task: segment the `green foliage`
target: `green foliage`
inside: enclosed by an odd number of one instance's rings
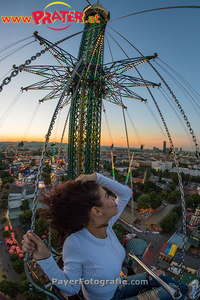
[[[179,182],[178,178],[178,174],[177,173],[173,173],[172,175],[172,179],[173,183],[175,183],[177,186]]]
[[[176,188],[176,183],[172,183],[174,184],[169,184],[169,189],[170,187],[171,191],[174,191]]]
[[[35,231],[37,235],[41,236],[45,234],[45,232],[48,232],[47,220],[45,219],[40,218],[36,220],[35,223]]]
[[[4,295],[8,295],[11,299],[14,299],[17,295],[19,292],[19,284],[11,281],[9,281],[5,279],[6,280],[1,281],[0,284],[0,293],[1,291]]]
[[[121,224],[115,223],[112,228],[113,228],[113,230],[115,233],[119,241],[122,245],[123,247],[124,243],[124,235],[126,231],[125,230],[122,226]]]
[[[8,179],[9,183],[13,183],[14,182],[14,178],[13,177],[9,177],[9,181]]]
[[[31,210],[25,210],[27,211],[23,211],[25,212],[19,215],[19,220],[21,224],[22,225],[26,225],[24,224],[29,223],[31,222],[32,212]]]
[[[189,197],[185,197],[186,208],[192,207],[193,205],[193,201],[190,196]]]
[[[162,180],[162,170],[160,170],[159,173],[159,182],[163,181]]]
[[[22,295],[25,291],[29,291],[29,282],[27,278],[21,282],[20,288],[20,292]],[[25,274],[22,274],[19,276],[23,275]]]
[[[162,197],[159,195],[155,196],[157,197],[151,199],[151,205],[152,209],[156,209],[158,207],[162,204]]]
[[[26,274],[21,274],[20,276],[20,280],[23,281],[27,279],[27,278]]]
[[[41,300],[46,299],[46,296],[45,295],[41,296],[40,297],[38,292],[37,291],[37,295],[32,292],[33,291],[26,291],[23,293],[23,297],[24,296],[26,300]]]
[[[160,193],[162,192],[162,188],[156,185],[157,184],[151,181],[147,180],[146,180],[144,184],[144,192],[148,192],[155,191],[156,193]]]
[[[60,180],[62,183],[68,181],[68,175],[62,175],[60,178]]]
[[[138,169],[133,169],[132,172],[132,177],[138,177],[139,172]]]
[[[3,193],[3,195],[9,196],[8,195],[8,191],[6,189]]]
[[[138,192],[134,190],[133,189],[134,194],[133,197],[134,195],[134,200],[137,201],[138,197],[140,197],[142,194],[140,191]]]
[[[20,207],[22,211],[29,210],[29,207],[28,200],[24,200],[23,202],[22,200],[22,205]]]
[[[36,159],[32,159],[30,165],[30,167],[34,167],[35,165]]]
[[[4,178],[10,177],[10,173],[7,171],[2,171],[1,174],[1,179],[5,179]]]
[[[178,220],[178,216],[176,212],[173,212],[167,216],[163,221],[161,224],[161,229],[162,227],[163,231],[168,233],[172,231],[172,229],[173,231]]]
[[[9,184],[6,184],[5,187],[5,189],[9,190],[11,188]]]
[[[112,167],[111,163],[107,162],[105,162],[104,165],[104,169],[109,172],[112,173]]]
[[[1,224],[3,224],[7,222],[9,220],[4,216],[1,220]]]
[[[58,240],[58,234],[56,230],[52,230],[51,233],[51,244],[54,248],[55,247],[61,242]]]
[[[199,195],[196,193],[195,192],[192,196],[194,205],[195,205],[197,208],[198,204],[200,204],[200,195]]]
[[[22,260],[21,259],[17,259],[19,260],[14,261],[12,265],[12,266],[16,273],[21,274],[24,272],[24,264]]]
[[[180,205],[175,207],[174,206],[173,212],[178,213],[176,214],[180,217],[182,214],[182,206]]]
[[[1,201],[0,208],[7,209],[8,207],[8,201],[4,199]]]
[[[144,187],[144,183],[143,185],[142,183],[138,181],[136,184],[139,190],[142,191],[143,191]]]
[[[49,174],[51,174],[52,169],[50,165],[49,167],[49,164],[46,164],[44,168],[43,166],[43,172]]]
[[[7,200],[8,199],[8,195],[4,194],[1,196],[2,201],[3,200]]]
[[[148,195],[140,195],[142,196],[138,197],[137,201],[138,205],[138,208],[141,209],[141,208],[146,209],[151,207],[151,197]]]
[[[12,262],[14,262],[20,259],[19,254],[14,252],[12,253],[10,253],[9,256],[9,260]]]
[[[3,238],[7,238],[11,237],[11,232],[8,230],[4,230],[3,233]]]
[[[178,197],[176,191],[173,191],[169,193],[167,197],[168,201],[173,204],[176,203],[177,199],[178,201]]]
[[[149,168],[148,171],[152,173],[154,173],[152,174],[156,176],[158,173],[155,169]]]
[[[194,177],[192,181],[196,181],[194,182],[200,183],[200,176],[198,175],[199,176]]]
[[[125,181],[126,177],[125,175],[118,173],[120,172],[115,171],[115,180],[118,181],[122,180]]]
[[[151,198],[152,199],[156,197],[156,195],[155,191],[153,191],[149,193],[148,191],[148,193]]]
[[[44,173],[44,172],[40,175],[42,175],[43,180],[45,184],[46,185],[47,185],[51,184],[51,180],[50,175],[49,173]]]
[[[123,235],[127,232],[126,231],[121,224],[115,223],[112,228],[114,229],[112,230],[116,229],[122,233]]]
[[[181,174],[182,180],[185,185],[187,185],[191,182],[192,178],[193,177],[189,174],[184,174],[182,171]]]

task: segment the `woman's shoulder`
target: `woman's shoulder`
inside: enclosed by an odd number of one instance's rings
[[[81,239],[82,235],[82,230],[80,230],[78,231],[74,233],[73,233],[66,238],[64,243],[63,247],[67,247],[65,246],[69,247],[69,245],[73,246],[74,248],[76,247],[80,247],[81,242],[82,238]]]

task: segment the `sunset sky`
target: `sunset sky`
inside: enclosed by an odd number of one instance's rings
[[[200,5],[199,0],[108,0],[100,0],[100,4],[110,12],[110,21],[107,25],[105,43],[104,62],[111,62],[112,60],[107,41],[108,38],[114,60],[127,59],[125,53],[130,57],[140,57],[136,50],[109,27],[113,28],[131,42],[144,55],[152,55],[157,52],[159,60],[151,63],[163,76],[182,106],[198,141],[200,136],[199,115],[200,103],[199,99],[200,89],[199,83],[200,73],[200,40],[199,36],[200,22],[200,9],[173,9],[149,12],[115,20],[123,16],[140,11],[161,7],[192,5]],[[39,105],[39,100],[48,92],[42,91],[33,91],[23,92],[17,101],[14,100],[21,88],[43,79],[36,75],[22,72],[7,85],[0,94],[0,141],[44,141],[52,116],[58,100],[47,101]],[[22,64],[33,55],[42,50],[42,46],[31,37],[34,31],[38,31],[39,35],[53,42],[84,29],[83,24],[73,22],[69,28],[59,31],[49,29],[45,24],[37,25],[32,22],[28,24],[18,23],[3,23],[1,17],[0,22],[1,41],[0,50],[0,82],[9,74],[13,66]],[[144,148],[159,147],[161,150],[165,139],[169,148],[169,142],[160,118],[153,102],[145,87],[137,88],[132,90],[146,99],[148,104],[136,100],[125,98],[123,101],[131,118],[131,122],[126,112],[130,143],[131,147],[139,148],[141,143],[145,145]],[[176,105],[175,113],[167,101],[174,102],[172,96],[168,101],[158,88],[150,88],[160,108],[171,134],[175,147],[191,150],[195,150],[188,133],[176,113],[180,116],[183,123],[185,122]],[[113,142],[115,146],[126,146],[126,139],[122,112],[121,108],[108,102],[104,102],[111,135],[111,139],[104,114],[102,113],[102,126],[101,145],[109,145]],[[44,9],[52,1],[46,0],[11,0],[0,2],[0,10],[1,16],[32,16],[32,12]],[[64,2],[72,7],[69,9],[61,3],[49,7],[44,11],[50,11],[67,9],[81,12],[89,3],[84,0],[68,0]],[[59,115],[51,136],[51,141],[59,142],[65,120],[69,107],[65,106]],[[79,47],[81,39],[81,34],[59,45],[68,52],[77,57]],[[144,78],[159,84],[161,80],[146,63],[138,67],[138,68]],[[164,61],[187,81],[199,94],[193,91],[187,84],[176,77],[182,85],[182,91],[177,85],[174,78],[170,77],[156,62],[162,65],[171,75],[177,76],[160,61]],[[32,65],[59,65],[50,54],[46,53],[32,63]],[[62,22],[58,20],[50,26],[55,28],[59,27]],[[114,37],[123,49],[124,53],[111,38],[110,34]],[[126,74],[138,77],[137,73],[133,70]],[[68,128],[64,140],[64,142],[68,142]],[[16,42],[29,37],[25,41],[18,43]],[[17,51],[22,45],[30,44]],[[91,1],[92,5],[97,1]],[[162,82],[162,88],[166,91]]]

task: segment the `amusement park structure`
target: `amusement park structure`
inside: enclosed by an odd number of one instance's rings
[[[116,61],[113,60],[109,63],[104,63],[104,35],[106,27],[110,17],[109,12],[98,3],[96,4],[87,6],[84,10],[84,20],[85,24],[80,45],[77,59],[62,48],[57,45],[71,37],[67,37],[57,43],[53,43],[40,36],[35,31],[34,35],[44,47],[42,51],[33,56],[18,67],[14,66],[10,77],[5,78],[0,86],[0,91],[10,82],[12,78],[22,71],[38,75],[42,77],[42,81],[26,86],[21,90],[48,90],[49,92],[40,102],[55,99],[59,100],[52,118],[46,138],[35,185],[35,190],[33,204],[31,226],[31,231],[35,231],[35,225],[36,207],[38,195],[38,185],[42,169],[43,159],[52,129],[59,110],[65,106],[70,105],[69,113],[66,118],[61,140],[62,142],[68,120],[69,118],[68,157],[68,178],[74,178],[83,173],[90,173],[99,170],[100,152],[101,124],[101,112],[104,111],[103,100],[106,100],[114,104],[121,106],[123,113],[126,108],[122,101],[122,97],[133,99],[141,101],[147,101],[131,90],[134,87],[146,87],[158,111],[164,126],[170,142],[170,148],[173,155],[177,169],[183,209],[183,234],[182,267],[185,253],[186,220],[184,196],[181,177],[178,167],[178,161],[175,152],[172,140],[163,116],[154,97],[151,92],[150,88],[161,85],[145,80],[136,67],[143,63],[148,63],[154,70],[170,93],[183,116],[195,144],[197,160],[199,157],[199,150],[197,142],[192,129],[183,109],[170,88],[162,77],[154,67],[150,63],[151,59],[155,59],[158,55],[145,56],[140,53],[140,57],[131,58],[126,55],[127,59]],[[48,50],[60,65],[37,65],[29,66],[35,59],[43,54]],[[176,291],[166,285],[156,276],[156,281],[167,290],[173,299],[178,299],[180,292],[179,288],[181,276],[180,277]],[[155,274],[150,270],[133,255],[129,255],[135,260],[155,279]],[[131,170],[132,160],[130,157],[128,138],[127,136],[127,145],[129,153],[129,165],[130,181],[132,185],[132,174]],[[135,69],[139,76],[139,78],[124,74],[131,69]],[[27,267],[28,253],[26,253],[25,268],[27,276],[32,285],[35,286],[29,275]],[[48,291],[45,293],[53,298],[53,295]],[[43,292],[44,288],[38,287],[39,290]],[[63,299],[56,296],[55,299]],[[136,49],[130,42],[125,40]],[[143,179],[146,180],[146,173]],[[132,220],[133,218],[133,208],[132,210]],[[96,22],[92,22],[95,18]],[[113,143],[111,148],[113,151]],[[127,133],[126,123],[125,128]]]
[[[101,127],[101,114],[103,105],[102,100],[104,99],[125,109],[125,106],[122,101],[122,96],[128,98],[147,101],[129,89],[133,87],[148,86],[160,86],[155,83],[124,74],[127,71],[143,63],[147,60],[154,59],[156,55],[145,57],[139,57],[112,62],[104,64],[103,60],[104,54],[104,35],[107,22],[109,21],[110,15],[102,5],[97,3],[92,6],[87,6],[84,10],[84,19],[85,25],[80,45],[77,59],[64,50],[57,46],[49,50],[56,60],[59,62],[60,66],[25,66],[22,71],[34,73],[43,77],[48,78],[23,88],[23,90],[43,89],[47,90],[51,90],[40,102],[60,97],[64,86],[71,78],[71,83],[66,91],[61,107],[71,103],[70,112],[68,146],[68,178],[74,178],[82,173],[88,174],[99,170]],[[47,48],[53,44],[42,37],[35,31],[34,36]],[[78,63],[79,67],[72,79],[72,71]],[[95,15],[99,17],[98,22],[94,22]]]

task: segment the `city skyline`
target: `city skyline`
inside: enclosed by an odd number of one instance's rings
[[[131,42],[145,55],[152,55],[157,51],[159,58],[171,66],[187,80],[198,91],[199,66],[198,53],[200,44],[196,37],[198,33],[197,29],[199,9],[183,9],[160,11],[128,17],[112,23],[113,20],[125,15],[139,11],[159,7],[179,5],[179,1],[163,1],[161,5],[157,0],[150,3],[146,0],[142,3],[128,1],[126,6],[122,7],[117,0],[115,7],[103,0],[99,2],[111,13],[110,26],[116,30]],[[13,105],[13,109],[6,115],[21,87],[27,86],[42,79],[34,75],[23,73],[12,79],[8,86],[4,86],[3,90],[0,94],[1,111],[0,116],[0,141],[18,141],[23,140],[34,141],[43,141],[49,125],[57,100],[44,102],[39,107],[36,115],[32,115],[37,108],[39,99],[45,96],[45,91],[23,92],[18,101]],[[148,101],[153,115],[146,104],[132,99],[123,99],[124,104],[128,107],[128,111],[132,119],[132,124],[126,114],[130,146],[138,149],[142,143],[145,149],[156,147],[162,149],[162,144],[164,140],[169,144],[157,112],[148,93],[143,88],[133,88],[134,91]],[[3,36],[2,47],[31,35],[37,29],[40,35],[53,42],[73,33],[83,30],[83,24],[74,24],[63,32],[53,31],[44,26],[38,26],[34,24],[5,24],[1,21],[0,26]],[[121,108],[104,101],[111,135],[111,139],[104,114],[102,111],[102,128],[101,145],[109,145],[113,142],[115,146],[126,147],[126,138]],[[182,128],[177,117],[157,88],[153,88],[153,92],[159,104],[174,141],[174,147],[195,151],[185,132]],[[31,11],[42,10],[50,2],[45,0],[42,4],[38,0],[26,7],[24,0],[16,1],[11,0],[11,3],[0,4],[1,10],[1,15],[31,15]],[[2,66],[0,73],[1,82],[13,64],[19,65],[36,53],[42,50],[38,42],[33,42],[30,47],[26,47],[9,58],[1,62]],[[180,92],[174,84],[173,79],[167,78],[167,82],[177,97],[183,108],[198,140],[200,132],[198,118],[195,110],[187,100],[187,96]],[[109,35],[114,32],[107,26],[105,42],[105,62],[111,62],[112,60],[107,41],[108,38],[111,47],[114,60],[126,59],[125,55],[115,44]],[[59,142],[65,118],[69,108],[65,107],[58,118],[53,130],[50,142],[54,141]],[[77,58],[77,54],[81,36],[80,35],[72,41],[59,45]],[[115,33],[115,38],[118,40],[129,57],[135,57],[139,56],[137,52]],[[154,74],[151,69],[140,65],[144,78],[157,83],[161,81],[159,77]],[[49,54],[38,59],[32,64],[36,65],[49,64],[58,64]],[[75,11],[82,11],[88,5],[87,1],[68,3]],[[180,5],[197,5],[198,1],[193,0],[189,2],[185,0]],[[67,132],[63,142],[68,140]],[[138,77],[138,74],[129,74]]]

